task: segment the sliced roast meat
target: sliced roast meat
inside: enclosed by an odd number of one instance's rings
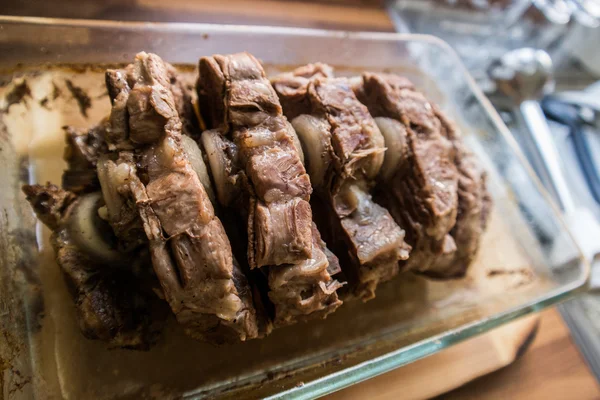
[[[206,194],[199,194],[198,178],[190,171],[178,170],[181,165],[176,165],[151,179],[150,183],[145,187],[135,173],[135,165],[130,164],[131,175],[130,189],[139,206],[139,210],[150,244],[150,250],[155,272],[160,281],[164,294],[179,322],[190,336],[216,344],[233,343],[258,337],[256,317],[250,286],[232,256],[229,241],[220,222],[215,216]],[[181,159],[171,161],[177,163]]]
[[[283,104],[293,104],[290,109],[284,108],[284,113],[290,117],[298,115],[292,122],[305,150],[305,161],[318,197],[313,201],[314,209],[319,209],[316,220],[327,241],[341,258],[342,271],[350,283],[353,295],[365,301],[374,298],[377,285],[390,279],[398,273],[398,261],[407,259],[410,248],[404,241],[404,232],[385,209],[373,201],[370,192],[384,159],[384,140],[377,126],[365,106],[357,100],[347,80],[331,78],[331,69],[326,69],[327,73],[319,73],[314,66],[307,66],[273,79],[274,85]]]
[[[382,183],[377,191],[378,199],[389,208],[395,218],[407,231],[407,240],[413,249],[410,257],[402,267],[407,270],[422,272],[429,271],[439,257],[446,257],[455,251],[455,242],[449,233],[455,223],[458,205],[457,189],[458,175],[454,162],[454,149],[451,142],[443,134],[441,125],[434,113],[432,105],[421,93],[416,91],[410,82],[402,77],[364,73],[362,83],[354,87],[358,97],[375,117],[387,117],[402,123],[402,127],[393,124],[381,125],[381,129],[386,130],[386,136],[406,137],[406,162],[397,163],[392,171],[385,171],[384,176],[389,179]]]
[[[109,116],[87,131],[66,126],[65,170],[61,189],[53,185],[27,185],[22,188],[39,219],[52,230],[50,242],[77,309],[78,326],[86,337],[107,342],[112,347],[148,349],[158,340],[170,308],[188,336],[215,344],[234,343],[265,336],[278,327],[329,315],[342,304],[339,296],[372,300],[379,284],[406,270],[441,279],[463,277],[476,255],[492,208],[486,174],[474,154],[467,148],[457,127],[406,78],[388,74],[365,73],[352,79],[335,78],[331,67],[322,63],[310,64],[268,80],[259,61],[247,53],[201,58],[195,88],[198,102],[192,103],[194,83],[156,55],[142,52],[125,68],[108,70],[105,77],[112,108]]]
[[[133,65],[120,72],[112,72],[117,76],[126,75],[125,83],[119,91],[109,90],[116,105],[119,98],[126,106],[127,119],[110,118],[113,124],[120,121],[127,125],[112,130],[129,133],[117,158],[106,161],[108,179],[101,179],[105,197],[116,198],[115,203],[131,204],[138,213],[149,244],[154,271],[160,282],[165,298],[188,335],[217,344],[247,340],[258,336],[257,319],[250,286],[246,278],[233,258],[230,243],[222,224],[215,214],[210,198],[204,185],[197,144],[195,148],[182,133],[178,93],[170,76],[170,67],[154,54],[138,53]],[[134,148],[135,152],[125,150],[129,147]]]
[[[481,236],[485,230],[492,203],[491,197],[486,187],[487,175],[476,156],[466,147],[456,126],[439,110],[435,107],[435,112],[442,125],[444,134],[453,144],[455,151],[455,157],[454,161],[459,174],[458,183],[458,210],[456,222],[450,233],[456,245],[456,251],[451,253],[451,257],[441,257],[435,264],[429,274],[434,277],[440,278],[449,277],[461,277],[465,275],[467,269],[477,254],[481,240]]]
[[[354,89],[358,97],[374,116],[390,145],[384,162],[387,168],[380,176],[381,182],[376,195],[390,210],[395,219],[407,229],[407,240],[413,247],[410,259],[403,265],[404,269],[418,272],[437,278],[449,278],[463,276],[477,249],[485,218],[481,214],[489,197],[485,188],[485,176],[472,154],[466,150],[457,131],[438,109],[416,90],[410,81],[397,75],[365,73]]]
[[[309,202],[312,190],[309,177],[302,163],[302,152],[292,126],[283,115],[280,103],[259,62],[247,52],[225,56],[217,55],[200,59],[197,87],[199,110],[205,126],[211,130],[203,133],[202,141],[207,152],[217,191],[217,195],[223,206],[235,207],[241,217],[248,220],[248,258],[251,269],[264,267],[269,281],[269,296],[275,307],[274,325],[284,325],[309,318],[324,317],[340,305],[336,291],[339,285],[328,273],[329,261],[312,222],[312,212]],[[236,191],[241,194],[233,204],[232,194]]]
[[[290,121],[302,114],[305,114],[307,109],[311,109],[307,93],[308,85],[313,78],[328,78],[333,77],[333,70],[329,65],[321,63],[315,63],[299,67],[291,72],[283,73],[275,77],[271,81],[278,95],[286,116]]]
[[[276,326],[288,325],[296,322],[320,317],[324,318],[342,304],[336,293],[343,285],[330,277],[339,272],[339,265],[335,256],[326,247],[314,223],[312,229],[313,247],[312,256],[299,264],[292,264],[273,266],[269,267],[268,276],[270,290],[268,294],[270,299],[277,307],[274,321]]]
[[[166,316],[163,305],[151,290],[151,278],[143,268],[132,268],[131,263],[139,262],[143,257],[132,258],[125,254],[115,257],[116,249],[111,247],[111,243],[104,241],[90,225],[103,223],[96,215],[97,207],[90,207],[100,197],[97,193],[78,196],[49,184],[45,186],[35,185],[22,187],[40,220],[52,230],[51,244],[55,252],[57,262],[75,301],[78,321],[81,331],[87,338],[105,341],[114,347],[119,347],[146,350],[158,339]]]

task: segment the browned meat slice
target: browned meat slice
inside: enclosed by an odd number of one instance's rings
[[[333,77],[333,70],[328,64],[316,63],[302,66],[291,72],[281,74],[271,80],[273,86],[279,97],[283,109],[287,118],[291,120],[304,113],[311,107],[307,95],[308,83],[315,78],[328,78]]]
[[[284,104],[294,103],[290,116],[299,115],[292,122],[305,149],[307,167],[319,199],[314,201],[314,209],[319,209],[317,221],[327,241],[341,258],[342,270],[352,286],[353,295],[365,301],[373,298],[378,284],[390,279],[398,273],[398,261],[407,259],[409,248],[404,241],[404,232],[385,209],[373,201],[369,192],[381,167],[385,150],[381,133],[364,105],[357,100],[346,79],[325,78],[332,73],[328,69],[326,74],[315,72],[315,67],[308,66],[274,79],[276,89]],[[287,116],[289,110],[283,109]]]
[[[442,125],[444,134],[453,144],[455,151],[455,157],[454,161],[459,174],[458,183],[458,211],[455,224],[450,233],[456,243],[456,250],[451,257],[443,257],[437,261],[430,274],[435,277],[462,277],[477,254],[481,236],[485,229],[492,204],[491,197],[486,187],[486,174],[476,157],[464,144],[456,127],[441,111],[435,109],[435,113]]]
[[[381,182],[377,191],[378,197],[390,210],[395,219],[407,229],[407,240],[413,247],[410,259],[405,263],[404,268],[438,278],[447,278],[463,276],[469,263],[476,252],[483,227],[481,221],[486,219],[481,213],[488,198],[485,188],[485,176],[474,157],[466,150],[456,130],[433,104],[428,101],[407,79],[394,75],[365,73],[362,80],[354,88],[360,100],[369,107],[385,137],[388,150],[384,164],[386,168],[380,176]]]
[[[104,139],[106,127],[106,120],[88,130],[81,130],[70,127],[65,127],[66,137],[66,147],[64,157],[68,167],[63,173],[62,182],[62,187],[67,190],[76,193],[90,192],[99,190],[99,184],[96,172],[96,166],[99,156],[107,152],[108,150]]]
[[[292,127],[283,115],[278,99],[259,62],[247,52],[226,56],[219,55],[201,58],[199,65],[200,75],[197,85],[199,108],[205,125],[213,131],[204,132],[202,140],[210,162],[219,200],[226,206],[239,208],[239,215],[248,219],[248,260],[251,268],[267,267],[269,283],[269,296],[275,307],[275,325],[284,325],[309,318],[324,317],[340,305],[336,291],[340,285],[328,273],[329,261],[312,222],[312,212],[309,201],[312,190],[309,178],[302,163],[302,152]],[[244,193],[236,199],[231,194],[237,191]]]
[[[335,293],[342,285],[337,281],[330,278],[330,276],[339,272],[339,265],[336,258],[326,247],[314,223],[312,227],[313,250],[312,257],[298,264],[277,265],[269,267],[269,298],[277,306],[276,325],[287,325],[295,322],[319,317],[324,318],[342,304]]]
[[[131,268],[130,263],[135,262],[135,258],[128,258],[126,254],[118,254],[98,233],[91,224],[94,219],[102,223],[90,213],[98,208],[88,207],[101,197],[97,194],[78,196],[49,184],[45,186],[35,185],[25,185],[23,189],[40,220],[52,230],[51,243],[66,281],[75,301],[80,329],[87,338],[107,341],[111,346],[146,350],[158,339],[166,315],[160,301],[151,290],[151,285],[140,284],[140,280],[150,280],[143,268]]]
[[[131,192],[138,203],[145,230],[150,242],[150,248],[155,271],[161,283],[165,297],[188,335],[217,344],[234,342],[258,337],[256,318],[250,286],[232,256],[229,241],[219,220],[212,214],[212,205],[199,195],[190,173],[178,174],[172,170],[152,180],[145,188],[135,173],[135,165],[130,164],[131,173],[130,184]],[[168,243],[164,235],[170,238]]]
[[[253,304],[251,290],[246,278],[233,258],[229,240],[220,221],[216,216],[208,194],[193,166],[189,152],[190,144],[183,144],[187,139],[183,136],[175,89],[169,76],[170,67],[154,54],[139,53],[136,57],[134,64],[121,73],[128,75],[120,92],[110,90],[116,105],[118,99],[126,105],[126,126],[112,129],[117,132],[129,132],[122,148],[135,147],[136,153],[123,150],[115,161],[108,159],[102,167],[107,171],[107,179],[100,179],[106,197],[114,197],[123,204],[131,203],[139,213],[150,248],[154,270],[160,282],[166,299],[188,335],[214,343],[234,342],[258,337],[256,312]],[[110,71],[106,79],[111,81],[111,75],[121,75]],[[114,125],[119,118],[110,118]]]
[[[124,70],[107,70],[105,78],[107,88],[112,104],[111,114],[103,128],[102,134],[111,150],[130,150],[134,148],[136,129],[143,132],[146,124],[148,132],[141,133],[156,138],[162,135],[161,127],[156,131],[153,122],[158,122],[158,127],[168,117],[155,112],[152,107],[148,107],[148,103],[153,103],[161,110],[160,95],[148,102],[147,96],[149,92],[137,91],[130,96],[131,89],[141,71],[136,71],[134,64],[130,64]],[[117,171],[115,161],[118,156],[115,152],[111,154],[100,154],[97,171],[106,204],[103,215],[110,223],[120,241],[119,244],[123,250],[131,250],[147,243],[137,208],[123,180],[128,174]],[[166,71],[160,82],[168,86],[173,97],[176,109],[182,123],[182,128],[188,136],[193,136],[195,120],[190,91],[185,88],[185,84],[172,65],[164,63]],[[127,152],[123,155],[133,161],[133,153]],[[130,122],[134,124],[133,137],[130,137]],[[186,144],[184,139],[182,146]]]

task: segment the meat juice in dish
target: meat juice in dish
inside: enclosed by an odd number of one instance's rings
[[[157,339],[170,311],[188,336],[215,344],[232,343],[266,336],[275,328],[311,319],[328,317],[346,301],[374,299],[379,284],[391,280],[401,271],[412,271],[436,278],[462,277],[477,251],[492,203],[485,187],[485,174],[474,157],[465,147],[456,128],[406,80],[397,76],[366,73],[360,78],[336,78],[330,66],[314,63],[272,78],[273,87],[257,59],[247,53],[201,58],[196,86],[198,113],[194,113],[193,92],[174,68],[154,54],[139,53],[131,65],[106,71],[106,85],[111,104],[109,115],[87,131],[68,128],[62,189],[52,185],[25,185],[24,190],[41,221],[51,229],[56,258],[72,291],[80,326],[86,337],[105,341],[114,347],[148,349]]]

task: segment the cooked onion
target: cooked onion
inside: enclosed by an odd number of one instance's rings
[[[371,143],[371,147],[374,151],[372,155],[372,160],[365,166],[364,171],[365,175],[367,179],[375,179],[380,172],[382,165],[384,161],[385,153],[385,146],[386,146],[384,138],[377,125],[375,125],[373,131],[370,135]]]
[[[237,191],[235,186],[230,178],[231,168],[231,162],[225,151],[226,144],[218,131],[210,130],[202,132],[201,141],[207,156],[213,178],[218,199],[221,205],[226,206],[232,201]]]
[[[106,261],[114,261],[123,256],[115,248],[114,243],[112,243],[111,229],[109,225],[99,217],[98,212],[103,203],[101,192],[96,192],[85,195],[78,199],[71,210],[67,221],[67,225],[70,235],[74,242],[79,248],[93,256]]]
[[[375,121],[381,132],[384,138],[386,150],[383,164],[380,170],[380,176],[382,180],[386,181],[392,178],[397,170],[400,168],[403,161],[406,144],[406,129],[402,123],[394,119],[381,117],[376,117]]]
[[[181,143],[183,152],[185,153],[193,169],[196,173],[200,181],[204,187],[212,203],[214,204],[216,200],[209,175],[199,147],[195,140],[188,136],[184,135],[183,134]]]
[[[120,217],[120,211],[123,205],[123,200],[118,192],[118,188],[121,183],[116,179],[115,174],[116,164],[106,156],[101,156],[97,163],[97,173],[101,188],[103,197],[106,205],[109,221],[114,221]]]
[[[309,115],[304,114],[297,117],[292,120],[292,125],[295,130],[304,151],[304,158],[307,170],[312,182],[313,186],[321,186],[324,180],[325,174],[330,162],[329,145],[330,136],[329,129],[329,125],[325,120]]]

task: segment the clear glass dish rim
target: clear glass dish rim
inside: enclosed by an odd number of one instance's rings
[[[14,24],[83,28],[123,29],[137,31],[201,33],[212,32],[241,32],[271,34],[363,40],[407,42],[420,42],[440,47],[448,57],[452,57],[455,67],[460,69],[470,91],[487,113],[496,129],[506,141],[514,154],[522,163],[530,178],[553,210],[556,219],[577,249],[579,260],[583,269],[581,277],[566,285],[549,291],[542,296],[489,317],[472,322],[401,348],[370,360],[283,391],[267,398],[272,399],[286,398],[309,399],[320,397],[384,373],[435,353],[445,348],[513,320],[565,300],[577,292],[587,287],[591,268],[565,221],[559,208],[543,186],[514,138],[491,103],[478,86],[452,47],[438,37],[422,34],[346,31],[289,27],[195,23],[121,21],[11,16],[0,16],[0,29],[4,23]],[[184,397],[189,398],[196,397],[192,394]]]

